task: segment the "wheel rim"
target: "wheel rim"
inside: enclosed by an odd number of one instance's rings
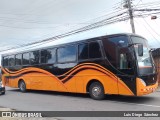
[[[21,81],[20,88],[22,91],[25,90],[25,84],[26,83],[22,82]]]
[[[97,87],[93,87],[92,92],[95,97],[98,97],[101,93],[101,88],[96,86]]]

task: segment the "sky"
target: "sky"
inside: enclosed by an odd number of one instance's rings
[[[82,27],[103,19],[110,17],[124,10],[122,2],[125,0],[82,0],[0,0],[0,51],[11,47],[15,47],[15,46],[42,40],[50,38]],[[123,32],[131,33],[130,23],[128,19],[127,21],[114,23],[115,24],[106,25],[102,27],[75,35],[70,36],[62,39],[55,40],[55,41],[29,47],[24,47],[20,50],[33,48],[42,46],[48,46],[59,43],[67,42],[71,40],[76,40],[109,34],[120,33],[125,33]],[[151,20],[152,13],[148,17],[142,18],[134,18],[136,33],[146,38],[148,41],[151,48],[160,48],[160,33],[159,29],[160,25],[160,21],[159,17],[155,20]],[[142,5],[146,3],[151,2],[150,0],[133,0],[133,6],[138,9]],[[152,4],[149,6],[144,6],[144,8],[153,8],[160,7],[160,5]],[[160,0],[152,0],[152,3],[156,2],[160,4]],[[4,51],[0,53],[8,52],[9,51]],[[10,51],[16,51],[15,50]]]

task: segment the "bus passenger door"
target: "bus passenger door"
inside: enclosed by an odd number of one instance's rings
[[[117,82],[116,86],[112,87],[112,89],[116,90],[115,92],[116,94],[127,95],[131,95],[133,90],[135,93],[135,81],[134,74],[135,68],[134,70],[135,63],[134,59],[135,61],[133,50],[130,49],[132,48],[128,48],[129,41],[127,36],[121,35],[114,35],[116,36],[111,36],[103,39],[103,44],[106,56],[106,68],[110,71],[117,76]]]
[[[135,65],[134,56],[130,49],[127,47],[118,47],[117,49],[118,54],[117,55],[118,59],[116,60],[118,60],[117,65],[117,75],[119,78],[118,82],[118,86],[119,94],[122,95],[134,95],[136,92],[136,83],[134,75],[135,73]]]

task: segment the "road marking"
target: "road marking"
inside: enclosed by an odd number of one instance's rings
[[[155,107],[159,108],[160,106],[156,105],[152,105],[144,104],[140,104],[132,103],[134,104],[144,106],[151,107]]]
[[[159,105],[155,105],[145,104],[140,104],[132,103],[124,102],[114,101],[110,101],[112,102],[116,102],[119,103],[117,102],[126,104],[130,104],[134,105],[132,104],[137,105],[149,107],[153,107],[160,108],[160,106]]]

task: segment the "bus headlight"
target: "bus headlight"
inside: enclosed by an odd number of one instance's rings
[[[146,82],[145,84],[144,80],[140,79],[141,83],[145,86],[146,86]]]

